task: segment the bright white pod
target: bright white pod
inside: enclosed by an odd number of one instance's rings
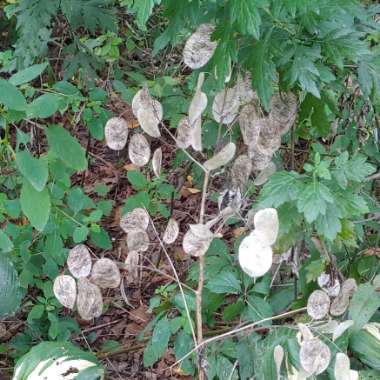
[[[329,365],[331,358],[331,352],[328,346],[319,339],[318,338],[314,338],[309,340],[304,341],[301,345],[300,352],[300,362],[303,368],[310,376],[314,375],[318,375],[322,373],[326,370]]]
[[[149,249],[150,241],[149,242],[149,237],[146,231],[142,230],[136,230],[129,232],[127,235],[127,243],[128,251],[145,252]]]
[[[280,380],[281,376],[281,366],[285,355],[283,347],[280,345],[275,346],[273,353],[276,368],[277,378],[279,380]]]
[[[215,50],[217,46],[217,42],[211,40],[211,36],[215,28],[212,24],[201,24],[193,34],[189,38],[186,42],[184,47],[183,54],[183,59],[185,64],[192,69],[197,69],[202,67],[207,64],[213,55]]]
[[[87,247],[83,244],[79,244],[70,250],[67,261],[68,268],[71,274],[76,278],[81,278],[86,277],[90,274],[92,265],[91,256],[89,251]]]
[[[156,138],[160,137],[161,135],[159,127],[161,120],[157,118],[157,114],[152,110],[148,108],[140,108],[137,115],[137,119],[139,123],[139,124],[145,133],[146,133],[150,136]]]
[[[116,288],[120,285],[121,277],[120,272],[118,267],[114,261],[108,258],[103,258],[96,261],[93,266],[91,274],[91,279],[90,277],[91,282],[97,285],[101,288]]]
[[[224,166],[230,162],[233,158],[235,154],[236,150],[236,145],[232,142],[231,142],[226,145],[217,153],[211,158],[205,162],[204,162],[203,166],[209,171],[217,169],[220,167]]]
[[[100,289],[97,285],[93,284],[85,278],[79,278],[78,283],[77,310],[81,318],[85,320],[90,320],[97,317],[101,316],[103,308],[103,302],[102,295]]]
[[[128,150],[129,157],[131,162],[137,166],[141,167],[147,164],[150,158],[151,152],[149,144],[146,138],[142,134],[136,133],[131,138],[129,143]]]
[[[162,239],[164,243],[169,244],[170,244],[174,243],[177,238],[179,234],[179,226],[178,222],[174,219],[170,218],[167,225]]]
[[[76,285],[75,279],[68,275],[60,275],[55,278],[53,286],[53,291],[55,296],[60,303],[65,307],[70,309],[74,309],[77,294]]]
[[[183,248],[186,253],[192,256],[198,257],[204,255],[207,251],[214,237],[214,235],[206,225],[202,224],[189,224],[189,230],[185,234],[183,240]]]
[[[129,212],[128,212],[122,216],[120,222],[120,226],[124,232],[128,233],[137,230],[146,230],[149,224],[149,214],[145,209],[141,208],[136,208]]]
[[[271,268],[273,260],[273,253],[271,247],[268,245],[263,245],[261,238],[257,234],[255,230],[252,233],[243,239],[240,245],[239,250],[238,256],[240,265],[243,271],[251,277],[255,278],[260,277],[266,274]]]
[[[126,121],[123,118],[115,117],[108,120],[105,126],[104,132],[105,136],[106,143],[109,148],[113,150],[119,151],[123,149],[127,143],[128,133],[128,126]]]
[[[154,174],[159,178],[161,173],[162,159],[162,150],[161,148],[157,148],[154,152],[153,154],[152,161],[152,166]]]
[[[350,361],[347,355],[341,352],[336,353],[335,364],[334,370],[335,380],[358,380],[359,378],[359,374],[357,371],[353,370],[350,369]]]
[[[190,126],[191,126],[200,118],[202,114],[205,110],[207,106],[208,101],[207,97],[205,93],[201,91],[201,88],[203,84],[204,80],[204,73],[200,73],[198,79],[198,81],[196,91],[189,106],[188,115]]]
[[[316,320],[322,319],[328,314],[330,307],[330,299],[328,295],[324,291],[320,290],[316,290],[311,293],[308,299],[307,308],[307,312],[310,317]]]
[[[214,119],[217,123],[225,124],[229,124],[233,122],[238,115],[240,104],[238,91],[236,87],[232,88],[227,88],[218,93],[215,97],[213,103],[212,108],[212,112]]]
[[[336,327],[333,331],[333,335],[332,340],[333,342],[337,339],[344,334],[344,332],[348,330],[350,327],[354,325],[354,321],[352,320],[345,320],[337,325]]]
[[[277,238],[278,233],[279,229],[279,223],[277,210],[273,208],[267,208],[258,211],[255,215],[254,218],[255,232],[262,242],[263,246],[269,246],[274,244]]]

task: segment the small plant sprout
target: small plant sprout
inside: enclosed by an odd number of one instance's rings
[[[230,142],[211,158],[205,162],[204,162],[203,166],[209,171],[217,169],[220,167],[224,166],[230,162],[233,158],[235,154],[236,150],[236,146],[234,143]]]
[[[307,308],[307,312],[310,317],[316,320],[322,319],[328,314],[330,306],[330,299],[328,295],[324,291],[320,290],[316,290],[311,293],[308,299]]]
[[[123,118],[115,117],[108,120],[105,126],[104,132],[105,136],[106,143],[109,148],[113,150],[119,151],[123,149],[127,143],[128,133],[128,126],[126,121]]]
[[[336,353],[335,364],[334,370],[335,380],[358,380],[359,378],[359,374],[357,371],[353,370],[350,369],[350,362],[349,357],[345,354],[341,352]]]
[[[77,304],[77,309],[79,314],[82,319],[87,320],[91,320],[98,317],[102,314],[103,304],[103,300],[102,295],[100,289],[97,285],[93,284],[85,278],[80,278],[77,285],[78,289]]]
[[[192,256],[197,257],[204,255],[208,249],[214,237],[214,235],[211,231],[206,225],[202,224],[190,224],[189,229],[185,234],[183,240],[183,248],[186,253]]]
[[[157,148],[154,152],[153,154],[152,161],[152,166],[154,174],[159,178],[161,174],[162,158],[162,150],[161,148]]]
[[[66,308],[73,309],[75,305],[76,299],[77,294],[76,283],[74,278],[68,275],[60,275],[55,278],[53,286],[53,291],[55,296],[60,303]]]
[[[211,36],[214,31],[215,27],[211,24],[201,24],[193,34],[189,38],[186,42],[183,52],[183,60],[186,65],[192,69],[198,69],[206,65],[213,55],[215,50],[217,46],[217,42],[211,40]]]
[[[120,226],[123,231],[127,233],[132,232],[136,230],[146,230],[149,224],[149,215],[145,209],[141,208],[136,208],[132,211],[127,213],[122,216],[120,222]]]
[[[127,246],[129,251],[144,252],[146,252],[149,248],[150,243],[148,235],[146,231],[142,230],[133,230],[127,234]]]
[[[169,245],[174,243],[176,240],[179,234],[179,225],[177,221],[173,218],[170,218],[167,225],[163,235],[162,239],[164,243]]]
[[[71,274],[76,278],[82,278],[86,277],[90,274],[92,265],[91,256],[89,251],[87,247],[83,244],[79,244],[70,250],[67,261],[68,268]]]
[[[149,162],[151,153],[150,146],[147,140],[144,135],[136,133],[132,136],[129,143],[128,150],[129,157],[131,162],[137,166],[141,167],[145,165]]]
[[[96,261],[93,266],[91,273],[90,281],[101,288],[116,288],[120,285],[121,277],[119,269],[114,261],[107,258],[103,258]]]

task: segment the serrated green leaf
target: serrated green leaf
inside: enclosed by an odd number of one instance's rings
[[[29,118],[47,118],[53,116],[57,111],[59,107],[59,99],[58,95],[54,94],[44,94],[33,100],[33,103],[29,104],[27,113]]]
[[[0,103],[5,105],[8,109],[19,111],[26,111],[27,105],[25,98],[21,92],[13,85],[4,79],[0,79]]]
[[[141,172],[137,171],[128,171],[127,176],[128,179],[134,189],[138,191],[145,189],[148,185],[148,182],[146,178]]]
[[[235,273],[230,270],[224,270],[209,280],[206,286],[207,289],[214,293],[221,294],[227,293],[234,294],[238,294],[241,290],[241,284]]]
[[[73,239],[74,243],[80,243],[86,240],[89,232],[89,230],[87,226],[80,226],[76,227],[73,233]]]
[[[4,231],[0,230],[0,252],[5,253],[12,251],[13,247],[13,243],[5,233]]]
[[[238,29],[242,34],[252,35],[257,41],[260,37],[261,18],[259,10],[259,5],[257,1],[253,0],[237,0],[230,2],[231,12],[231,23],[236,21]]]
[[[9,78],[9,82],[13,85],[16,86],[27,83],[31,81],[41,74],[46,68],[48,66],[48,62],[45,62],[45,63],[33,65],[16,73]]]

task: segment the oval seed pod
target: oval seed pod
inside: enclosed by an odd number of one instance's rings
[[[159,178],[161,173],[162,157],[162,150],[161,148],[157,148],[154,152],[153,154],[152,161],[152,165],[154,174]]]
[[[235,189],[239,189],[243,192],[247,184],[250,175],[252,171],[252,162],[250,158],[246,155],[239,155],[235,160],[232,167],[231,172],[231,178],[232,184]]]
[[[354,325],[354,321],[352,320],[345,320],[337,325],[333,332],[332,342],[333,340],[333,342],[341,336],[347,330],[352,326]]]
[[[238,77],[236,85],[239,97],[239,100],[241,104],[243,104],[258,100],[257,94],[256,93],[252,88],[252,82],[250,73],[246,72],[244,76],[240,75]]]
[[[129,157],[132,163],[140,167],[146,165],[149,161],[151,153],[150,147],[148,142],[146,138],[141,134],[134,134],[130,140],[128,150]]]
[[[148,235],[146,231],[142,230],[135,230],[130,232],[129,232],[127,236],[127,243],[128,249],[129,251],[144,252],[148,250],[149,248],[150,243]]]
[[[198,82],[196,91],[194,96],[190,104],[188,113],[188,117],[190,125],[191,126],[199,119],[206,108],[207,106],[208,101],[207,97],[205,93],[201,91],[201,89],[204,79],[204,73],[200,73],[198,78]]]
[[[53,291],[55,296],[60,303],[65,307],[70,309],[74,309],[77,294],[76,285],[75,279],[68,275],[60,275],[55,278],[53,287]]]
[[[70,250],[67,261],[68,268],[70,272],[75,278],[79,278],[86,277],[90,274],[92,265],[91,256],[89,251],[87,247],[83,244],[79,244]]]
[[[192,130],[188,117],[183,117],[179,122],[177,126],[176,146],[179,148],[185,149],[192,145]]]
[[[212,107],[212,112],[214,119],[217,123],[228,124],[232,123],[238,115],[240,105],[238,92],[236,88],[226,88],[220,92],[215,96],[214,101]]]
[[[280,345],[275,346],[273,353],[276,369],[277,376],[277,380],[280,380],[281,378],[281,367],[284,357],[284,350],[282,346]]]
[[[258,145],[252,146],[254,147],[249,146],[248,149],[248,154],[249,156],[252,160],[253,170],[258,171],[264,170],[267,166],[268,166],[272,159],[273,154],[267,151],[266,151],[257,144]]]
[[[316,320],[322,319],[328,314],[330,306],[330,299],[326,293],[321,290],[316,290],[311,293],[308,299],[307,308],[307,312],[310,317]]]
[[[349,278],[343,282],[339,295],[332,301],[330,309],[330,314],[334,316],[339,316],[345,313],[349,305],[350,299],[357,288],[356,282],[353,278]]]
[[[326,292],[330,297],[336,297],[339,295],[341,287],[340,284],[339,280],[336,278],[331,278],[331,276],[330,275],[326,273],[322,273],[318,278],[317,280],[318,284],[322,290]]]
[[[269,155],[273,155],[281,146],[281,138],[279,134],[273,134],[273,135],[269,137],[264,137],[261,133],[257,144],[257,149],[261,149],[265,154]]]
[[[135,208],[135,209],[127,213],[122,216],[120,222],[120,226],[124,232],[128,233],[137,230],[146,230],[149,224],[149,215],[145,209],[141,208]]]
[[[169,244],[170,244],[174,243],[177,238],[179,234],[179,226],[178,222],[174,219],[170,218],[167,225],[162,239],[164,243]]]
[[[256,278],[262,276],[269,271],[272,265],[273,259],[273,254],[272,249],[268,246],[263,245],[262,241],[257,235],[255,230],[252,233],[243,239],[241,243],[239,248],[239,252],[238,256],[240,265],[243,271],[251,277]]]
[[[128,135],[128,126],[126,121],[123,118],[115,117],[108,120],[105,126],[104,132],[105,136],[106,143],[109,148],[117,151],[122,150],[125,146],[127,141]]]
[[[217,46],[217,42],[211,40],[211,36],[215,28],[212,24],[201,24],[193,34],[189,38],[186,42],[184,47],[183,54],[183,59],[185,64],[192,69],[197,69],[203,67],[212,57]]]
[[[202,256],[206,253],[214,237],[214,235],[206,225],[202,224],[189,224],[189,230],[185,234],[183,240],[183,248],[185,252],[190,255],[195,257]]]
[[[157,138],[161,136],[159,125],[162,119],[158,119],[157,115],[152,109],[148,108],[140,108],[137,115],[137,119],[139,123],[139,124],[145,133],[152,137]]]
[[[357,371],[353,370],[350,369],[350,362],[349,357],[345,354],[341,352],[336,353],[335,364],[334,370],[335,380],[356,380],[359,378],[359,374]]]
[[[311,375],[318,375],[324,372],[327,368],[330,362],[331,358],[331,353],[329,347],[318,338],[314,338],[309,340],[305,341],[301,344],[300,353],[300,361],[303,369]]]
[[[277,238],[278,233],[279,229],[279,223],[277,210],[273,208],[267,208],[258,211],[255,215],[254,218],[255,231],[257,235],[261,240],[264,246],[269,246],[274,244]]]
[[[78,286],[77,309],[79,314],[81,318],[85,320],[90,320],[99,317],[102,313],[103,305],[103,301],[100,289],[97,285],[93,284],[85,278],[80,278],[78,281]]]
[[[209,171],[214,170],[220,167],[225,165],[232,160],[235,154],[236,150],[236,146],[232,141],[225,146],[217,153],[210,159],[205,162],[204,162],[203,166]]]
[[[297,98],[294,94],[289,92],[280,95],[279,93],[273,95],[271,99],[270,106],[269,118],[277,127],[277,131],[282,135],[286,133],[291,127],[294,123],[297,115]]]
[[[267,181],[270,177],[270,176],[276,172],[276,166],[271,160],[268,165],[262,170],[260,172],[255,179],[253,183],[257,186],[260,186],[267,182]]]
[[[120,285],[121,277],[120,272],[118,267],[114,261],[108,258],[103,258],[96,261],[93,266],[91,274],[91,282],[97,285],[101,288],[116,288]]]
[[[265,126],[265,119],[258,117],[258,111],[255,104],[249,103],[242,108],[238,119],[240,128],[244,143],[249,146],[254,146],[257,144],[260,134],[261,129]]]

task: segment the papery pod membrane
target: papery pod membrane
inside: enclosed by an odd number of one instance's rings
[[[126,259],[125,262],[127,269],[127,276],[126,278],[128,283],[134,282],[138,280],[138,276],[139,270],[138,272],[139,256],[139,252],[137,251],[129,251]]]
[[[249,146],[253,147],[257,144],[260,134],[260,130],[265,127],[265,119],[259,117],[258,111],[256,105],[252,103],[249,103],[242,108],[238,119],[240,128],[244,143]]]
[[[213,55],[215,50],[217,46],[217,42],[211,40],[211,36],[215,28],[212,24],[201,24],[193,34],[189,38],[186,42],[184,47],[183,54],[183,59],[185,64],[192,69],[198,69],[206,65]]]
[[[330,306],[330,298],[326,293],[321,290],[316,290],[311,293],[308,299],[307,308],[307,312],[310,317],[316,320],[322,319],[328,314]]]
[[[271,153],[267,152],[264,151],[257,146],[253,149],[249,148],[248,152],[249,156],[252,160],[253,170],[255,171],[259,171],[263,170],[268,166],[271,161],[273,156]]]
[[[83,351],[77,347],[68,342],[42,342],[35,346],[26,354],[20,358],[17,362],[12,380],[74,380],[80,377],[82,380],[104,380],[104,370],[101,365],[97,362],[96,357],[91,353]]]
[[[304,370],[311,375],[318,375],[322,373],[326,370],[329,365],[331,358],[331,352],[328,346],[319,339],[318,338],[314,338],[305,341],[301,344],[300,353],[300,362]]]
[[[146,231],[142,230],[135,230],[130,232],[129,232],[127,236],[127,246],[129,251],[146,252],[149,248],[150,243],[148,235]]]
[[[79,244],[70,250],[67,261],[68,268],[71,274],[76,278],[81,278],[86,277],[90,274],[92,265],[91,256],[89,251],[87,247],[83,244]]]
[[[334,330],[333,333],[332,341],[334,342],[336,340],[341,336],[345,333],[344,332],[354,325],[354,321],[352,320],[347,320],[338,324]]]
[[[233,188],[242,190],[243,192],[245,188],[249,179],[249,177],[252,171],[252,162],[250,158],[246,155],[239,155],[235,160],[231,169],[231,179]]]
[[[279,223],[277,210],[273,208],[267,208],[258,211],[255,215],[254,218],[255,231],[257,235],[265,246],[269,246],[274,244],[277,238],[278,233],[279,229]]]
[[[267,155],[273,155],[281,146],[281,138],[279,134],[275,134],[268,138],[265,137],[261,134],[258,141],[256,148],[256,150],[260,150]]]
[[[341,287],[338,278],[332,278],[331,274],[323,273],[317,279],[318,284],[323,291],[327,293],[330,297],[336,297],[339,295]]]
[[[288,132],[288,131],[294,123],[297,115],[297,111],[298,103],[297,98],[294,94],[289,92],[289,93],[278,94],[274,94],[271,99],[269,117],[273,123],[278,126],[278,130],[280,134],[284,134]]]
[[[174,219],[170,218],[167,225],[162,239],[164,243],[169,244],[173,244],[176,240],[179,234],[179,226],[178,222]]]
[[[254,101],[258,101],[258,97],[256,92],[253,90],[252,86],[252,82],[250,73],[246,72],[244,76],[243,75],[239,75],[237,80],[236,87],[238,92],[239,100],[241,104],[245,104]]]
[[[270,161],[268,165],[262,170],[260,172],[257,176],[254,181],[254,185],[259,186],[260,186],[266,183],[270,177],[271,175],[275,173],[277,169],[275,164],[271,161]]]
[[[128,152],[131,162],[137,166],[141,167],[147,164],[150,158],[151,152],[149,144],[146,138],[141,134],[134,134],[130,140],[128,148]]]
[[[187,148],[191,146],[192,142],[192,130],[188,117],[183,117],[179,122],[177,126],[177,130],[176,143],[178,148],[186,149]]]
[[[118,267],[114,261],[108,258],[103,258],[96,261],[93,266],[91,273],[91,279],[90,277],[91,282],[97,285],[101,288],[117,288],[120,284],[121,278],[120,271]]]
[[[81,318],[85,320],[91,320],[101,316],[103,308],[103,302],[102,295],[100,289],[97,285],[93,284],[85,278],[79,278],[77,285],[78,292],[77,299],[77,310]]]
[[[347,355],[343,353],[339,352],[336,354],[334,370],[335,380],[358,380],[359,376],[358,372],[350,369],[350,361]]]
[[[149,224],[149,214],[145,209],[141,208],[135,208],[135,209],[127,213],[122,216],[120,222],[120,226],[123,230],[123,231],[127,233],[132,232],[136,230],[146,230]]]
[[[238,115],[240,104],[239,95],[237,90],[235,86],[234,88],[227,88],[218,93],[215,97],[213,103],[212,108],[212,112],[214,119],[217,123],[225,124],[229,124],[233,122]]]
[[[152,165],[154,174],[159,178],[161,173],[162,159],[162,150],[161,148],[157,148],[154,152],[153,154],[152,161]]]
[[[206,169],[210,171],[226,165],[227,164],[232,160],[235,154],[236,150],[236,146],[232,141],[225,146],[217,153],[210,159],[206,161],[203,165]]]
[[[344,314],[348,307],[350,302],[350,299],[356,290],[357,286],[355,279],[350,278],[345,280],[341,286],[341,290],[337,297],[332,301],[330,309],[330,314],[333,316],[339,316]]]
[[[192,138],[191,143],[192,148],[196,151],[202,151],[202,122],[200,117],[191,127],[192,128],[191,135]]]
[[[239,251],[238,256],[240,265],[243,271],[251,277],[256,278],[262,276],[270,270],[272,265],[273,259],[273,253],[271,247],[267,245],[263,245],[262,240],[257,236],[256,231],[254,231],[242,240],[239,247]]]
[[[186,253],[192,256],[198,257],[204,255],[207,251],[214,237],[214,235],[206,225],[202,224],[189,224],[189,229],[185,234],[183,240],[183,248]]]
[[[190,125],[191,127],[200,118],[202,114],[205,110],[208,102],[206,94],[201,90],[204,80],[204,73],[200,73],[198,78],[198,82],[196,91],[194,96],[190,104],[188,113],[188,117]]]
[[[161,136],[159,125],[161,121],[162,120],[158,119],[157,115],[152,109],[146,108],[140,108],[137,115],[137,119],[139,123],[139,124],[145,133],[152,137],[157,138]]]
[[[74,278],[68,275],[60,275],[55,278],[53,286],[53,291],[55,296],[60,303],[66,308],[73,309],[75,305],[77,294],[76,283]]]
[[[126,121],[123,118],[115,117],[108,120],[105,126],[104,132],[105,136],[106,143],[109,148],[113,150],[119,151],[123,149],[127,143],[128,133],[128,126]]]
[[[273,354],[276,368],[277,380],[281,380],[281,367],[284,357],[284,350],[282,346],[281,345],[277,345],[274,349]]]

